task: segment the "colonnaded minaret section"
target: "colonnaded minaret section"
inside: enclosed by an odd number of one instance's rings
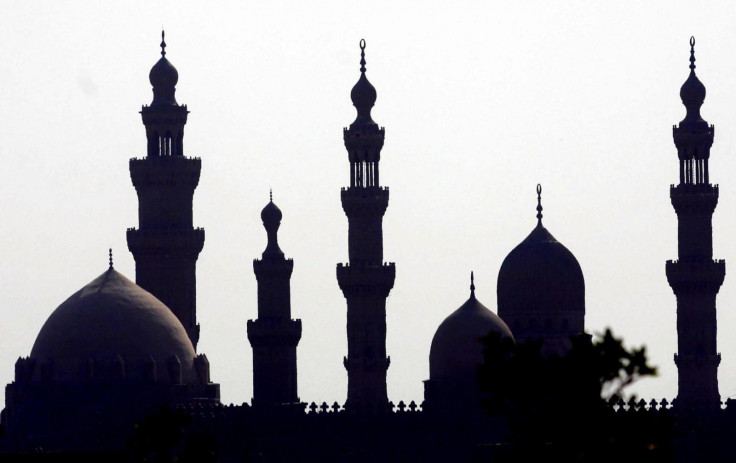
[[[716,297],[725,275],[725,261],[712,259],[712,215],[717,204],[719,192],[718,186],[710,183],[708,163],[714,136],[714,126],[708,124],[699,114],[706,95],[706,89],[695,74],[694,38],[691,38],[690,74],[680,91],[681,99],[687,110],[686,116],[678,125],[673,127],[673,135],[679,158],[679,184],[670,186],[670,198],[678,217],[678,260],[666,262],[666,275],[677,299],[677,316],[678,350],[674,357],[678,370],[678,393],[676,405],[679,409],[714,410],[720,407],[717,373],[721,358],[717,350]]]
[[[150,105],[142,107],[141,114],[147,137],[147,154],[145,158],[131,159],[129,165],[132,182],[136,189],[139,202],[139,229],[128,229],[127,236],[128,246],[136,262],[136,283],[154,295],[173,311],[183,325],[195,348],[199,337],[199,326],[196,319],[196,262],[204,243],[205,236],[203,228],[193,228],[193,195],[200,177],[201,159],[184,157],[183,138],[188,112],[186,105],[179,105],[175,98],[175,87],[178,81],[178,72],[166,57],[164,35],[162,31],[161,57],[150,71],[149,79],[153,89],[153,99]]]
[[[379,162],[385,134],[384,128],[378,126],[371,118],[371,110],[377,98],[376,90],[366,77],[365,41],[361,40],[361,75],[351,92],[351,99],[357,110],[357,117],[350,127],[344,129],[344,142],[348,152],[350,171],[350,186],[341,190],[342,205],[349,222],[348,242],[349,248],[349,265],[337,264],[337,280],[347,302],[347,321],[348,355],[343,359],[348,375],[348,389],[346,407],[348,411],[372,410],[377,411],[388,408],[386,377],[390,359],[386,354],[386,299],[393,286],[395,277],[395,267],[393,263],[383,263],[382,219],[388,205],[389,190],[379,184]]]

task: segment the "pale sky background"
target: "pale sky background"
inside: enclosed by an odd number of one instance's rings
[[[147,73],[159,57],[160,30],[165,26],[168,57],[180,72],[177,99],[191,110],[185,133],[185,154],[202,158],[202,173],[194,204],[195,225],[206,228],[206,243],[198,263],[199,351],[208,354],[213,380],[221,384],[223,403],[241,403],[252,398],[252,352],[246,336],[246,320],[256,317],[256,284],[251,260],[261,255],[267,239],[259,217],[271,187],[283,215],[279,244],[295,264],[292,280],[292,313],[303,321],[303,336],[298,348],[299,391],[302,401],[345,402],[346,304],[335,279],[335,263],[347,261],[347,221],[341,208],[339,191],[350,179],[341,130],[356,117],[348,94],[359,76],[359,39],[366,38],[368,76],[379,94],[373,118],[387,129],[380,179],[392,192],[384,223],[385,260],[396,262],[396,283],[387,301],[390,400],[422,400],[431,339],[439,323],[467,299],[470,271],[475,270],[478,299],[495,312],[497,275],[503,259],[535,227],[536,183],[543,183],[544,224],[577,257],[586,278],[586,329],[594,334],[609,326],[631,346],[645,345],[660,375],[635,386],[639,396],[672,399],[676,394],[676,305],[664,273],[665,260],[677,258],[676,217],[669,200],[669,185],[677,181],[677,159],[670,128],[685,116],[678,90],[688,75],[689,37],[696,35],[697,72],[708,91],[702,115],[717,127],[709,172],[722,193],[714,218],[714,257],[727,259],[727,276],[718,298],[721,397],[736,397],[736,283],[730,271],[736,259],[736,5],[729,1],[702,3],[681,1],[341,2],[179,2],[147,1],[128,2],[4,1],[0,20],[0,314],[0,385],[12,381],[15,359],[28,355],[45,318],[66,298],[107,269],[107,247],[113,246],[116,269],[134,280],[134,261],[126,246],[125,228],[137,226],[137,198],[128,173],[128,158],[145,156],[145,133],[138,110],[153,99]]]

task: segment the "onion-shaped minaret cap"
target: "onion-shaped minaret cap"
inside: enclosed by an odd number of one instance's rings
[[[153,88],[154,97],[151,106],[170,105],[177,105],[175,98],[175,87],[178,81],[178,72],[165,56],[166,54],[165,48],[166,44],[164,38],[165,34],[162,30],[161,57],[158,61],[152,68],[149,74],[149,80]]]
[[[361,75],[358,81],[351,90],[351,99],[357,110],[358,114],[355,122],[373,123],[370,112],[375,103],[377,98],[377,94],[376,90],[368,80],[365,73],[366,70],[365,51],[366,44],[363,38],[360,42],[361,54],[360,69]]]
[[[272,197],[272,192],[270,192],[270,202],[262,209],[261,216],[265,230],[266,229],[268,240],[267,247],[263,253],[263,257],[278,257],[283,258],[283,252],[279,249],[277,233],[282,217],[282,213],[278,207],[274,204]]]
[[[691,122],[702,121],[700,114],[700,108],[704,101],[706,95],[706,91],[705,87],[695,74],[695,58],[694,51],[695,39],[691,36],[690,41],[691,48],[690,55],[690,73],[687,79],[680,89],[680,93],[681,99],[687,110],[687,114],[683,122]]]
[[[270,200],[268,204],[264,207],[261,213],[261,217],[264,224],[267,228],[275,226],[277,229],[279,225],[282,218],[282,213],[278,207],[273,203],[272,192],[270,192]]]

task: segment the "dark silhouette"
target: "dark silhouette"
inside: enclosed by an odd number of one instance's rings
[[[297,361],[296,348],[301,336],[301,320],[291,320],[290,287],[290,279],[293,268],[293,260],[285,258],[278,244],[277,233],[282,217],[280,209],[275,205],[271,193],[269,202],[261,212],[262,221],[267,233],[268,241],[261,260],[254,260],[253,265],[258,284],[258,320],[248,320],[247,328],[249,340],[253,349],[253,407],[267,407],[289,405],[303,410],[304,404],[300,404],[297,392]]]
[[[201,159],[184,157],[183,138],[188,112],[186,105],[179,105],[175,98],[175,87],[178,81],[178,72],[166,57],[164,35],[162,31],[161,57],[151,70],[149,76],[154,95],[151,105],[142,107],[141,113],[147,136],[147,156],[142,159],[131,159],[129,165],[132,182],[136,189],[139,201],[139,229],[130,228],[127,232],[128,246],[136,261],[136,283],[154,295],[171,309],[184,326],[196,350],[199,337],[199,327],[196,316],[196,261],[203,247],[205,235],[202,228],[193,228],[192,209],[193,195],[200,177]]]
[[[670,190],[679,223],[679,261],[667,263],[667,277],[678,299],[678,348],[679,394],[674,408],[667,400],[623,400],[623,389],[635,380],[655,373],[647,363],[644,349],[627,349],[609,331],[594,342],[584,331],[585,293],[583,273],[575,257],[542,226],[541,185],[538,189],[537,226],[506,258],[498,274],[498,317],[476,299],[473,273],[469,299],[445,319],[436,332],[429,357],[430,377],[425,383],[425,403],[390,401],[387,395],[386,299],[394,284],[395,266],[383,261],[382,219],[388,204],[389,190],[379,184],[379,161],[385,133],[370,117],[377,93],[365,75],[365,41],[361,41],[361,74],[350,95],[358,115],[343,135],[350,166],[350,184],[340,194],[349,225],[348,264],[337,265],[337,280],[347,302],[347,352],[348,395],[345,403],[301,404],[298,393],[296,348],[301,336],[301,320],[291,320],[290,279],[294,263],[279,249],[277,233],[283,215],[272,199],[260,214],[269,239],[261,259],[253,261],[258,285],[258,317],[247,324],[254,357],[254,396],[252,404],[224,406],[219,402],[219,386],[210,380],[208,359],[194,350],[197,342],[195,265],[204,241],[204,230],[192,228],[192,199],[200,174],[200,160],[183,157],[183,131],[188,111],[174,99],[178,73],[167,59],[163,40],[161,56],[149,75],[155,97],[141,112],[147,135],[147,157],[130,161],[131,178],[138,194],[140,228],[128,230],[128,245],[136,260],[136,284],[110,268],[55,309],[41,331],[29,357],[18,359],[14,382],[7,386],[0,441],[2,457],[54,460],[131,461],[396,462],[417,461],[609,461],[646,459],[650,461],[731,461],[731,437],[736,431],[736,407],[731,403],[722,411],[717,386],[715,297],[725,274],[723,261],[712,261],[711,216],[717,201],[718,188],[709,184],[708,158],[714,130],[698,114],[706,92],[694,73],[694,52],[691,47],[691,73],[681,92],[688,116],[673,130],[680,160],[680,184]]]
[[[691,38],[690,74],[679,93],[687,111],[686,117],[672,131],[679,158],[679,184],[670,188],[671,201],[678,217],[678,260],[666,262],[667,279],[677,298],[677,317],[678,349],[675,360],[678,370],[678,407],[703,411],[716,411],[720,409],[720,395],[718,389],[717,371],[721,358],[716,345],[716,297],[725,275],[725,260],[712,260],[712,215],[718,201],[718,185],[710,185],[708,163],[714,136],[714,127],[703,120],[700,114],[700,108],[705,98],[706,90],[695,74],[694,38]]]
[[[365,41],[361,40],[361,75],[351,92],[351,99],[357,111],[357,117],[350,127],[344,129],[344,141],[348,154],[350,169],[350,186],[341,190],[342,205],[349,222],[348,242],[349,250],[349,265],[337,264],[337,277],[339,285],[347,301],[347,324],[348,354],[344,359],[344,365],[348,373],[348,390],[346,408],[355,411],[364,410],[377,411],[386,410],[388,405],[386,378],[390,360],[386,353],[386,299],[394,283],[395,267],[393,263],[384,263],[383,258],[382,218],[388,205],[389,190],[379,185],[379,164],[385,133],[371,118],[371,109],[375,104],[377,92],[365,75]]]
[[[540,340],[516,344],[506,337],[501,337],[494,333],[485,338],[485,363],[478,369],[478,376],[484,396],[484,403],[489,413],[505,416],[509,427],[508,443],[502,453],[504,461],[538,461],[542,458],[553,461],[618,461],[625,460],[667,461],[671,458],[672,420],[666,412],[644,412],[637,414],[617,413],[611,405],[623,397],[623,389],[641,377],[656,374],[656,370],[648,364],[644,348],[628,350],[608,329],[601,337],[593,342],[585,335],[573,337],[567,353],[562,356],[544,354]]]

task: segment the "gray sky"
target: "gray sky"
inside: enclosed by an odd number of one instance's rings
[[[168,57],[180,72],[177,99],[191,110],[185,136],[185,154],[202,158],[202,177],[195,195],[195,225],[206,228],[206,242],[198,264],[198,316],[202,327],[199,348],[210,360],[213,380],[221,383],[223,402],[243,403],[252,397],[251,349],[246,336],[246,320],[256,316],[256,283],[251,263],[266,247],[260,215],[271,187],[283,215],[280,246],[296,262],[292,282],[292,315],[303,320],[303,336],[298,348],[299,394],[304,401],[345,401],[347,380],[341,357],[346,356],[345,302],[335,279],[335,263],[347,261],[347,221],[341,209],[339,191],[350,179],[341,130],[356,117],[348,95],[359,74],[359,39],[366,38],[368,77],[379,92],[373,118],[387,129],[380,179],[392,192],[384,223],[385,259],[396,262],[396,284],[388,300],[389,398],[421,401],[431,339],[439,323],[467,299],[470,271],[475,270],[478,299],[496,311],[496,279],[503,257],[535,227],[536,183],[542,183],[545,227],[577,256],[586,278],[587,331],[597,333],[609,326],[630,345],[645,344],[661,375],[638,384],[635,391],[648,399],[676,396],[676,370],[671,357],[676,350],[675,299],[664,276],[664,260],[676,258],[676,217],[669,201],[669,185],[677,181],[677,159],[670,128],[685,116],[678,92],[688,73],[689,36],[696,35],[697,72],[708,92],[702,115],[717,127],[710,165],[711,179],[722,186],[714,220],[714,256],[736,266],[736,173],[736,27],[736,9],[731,2],[709,2],[706,9],[685,1],[357,2],[213,2],[204,9],[201,2],[26,2],[7,2],[0,18],[0,241],[2,248],[0,263],[0,384],[11,382],[16,358],[28,355],[42,324],[56,306],[107,268],[107,248],[112,245],[117,269],[134,280],[134,262],[126,246],[125,229],[137,226],[137,198],[128,174],[128,158],[145,156],[145,134],[138,111],[152,99],[147,73],[159,57],[160,27],[166,27]],[[721,396],[736,396],[736,285],[729,272],[718,298]]]

